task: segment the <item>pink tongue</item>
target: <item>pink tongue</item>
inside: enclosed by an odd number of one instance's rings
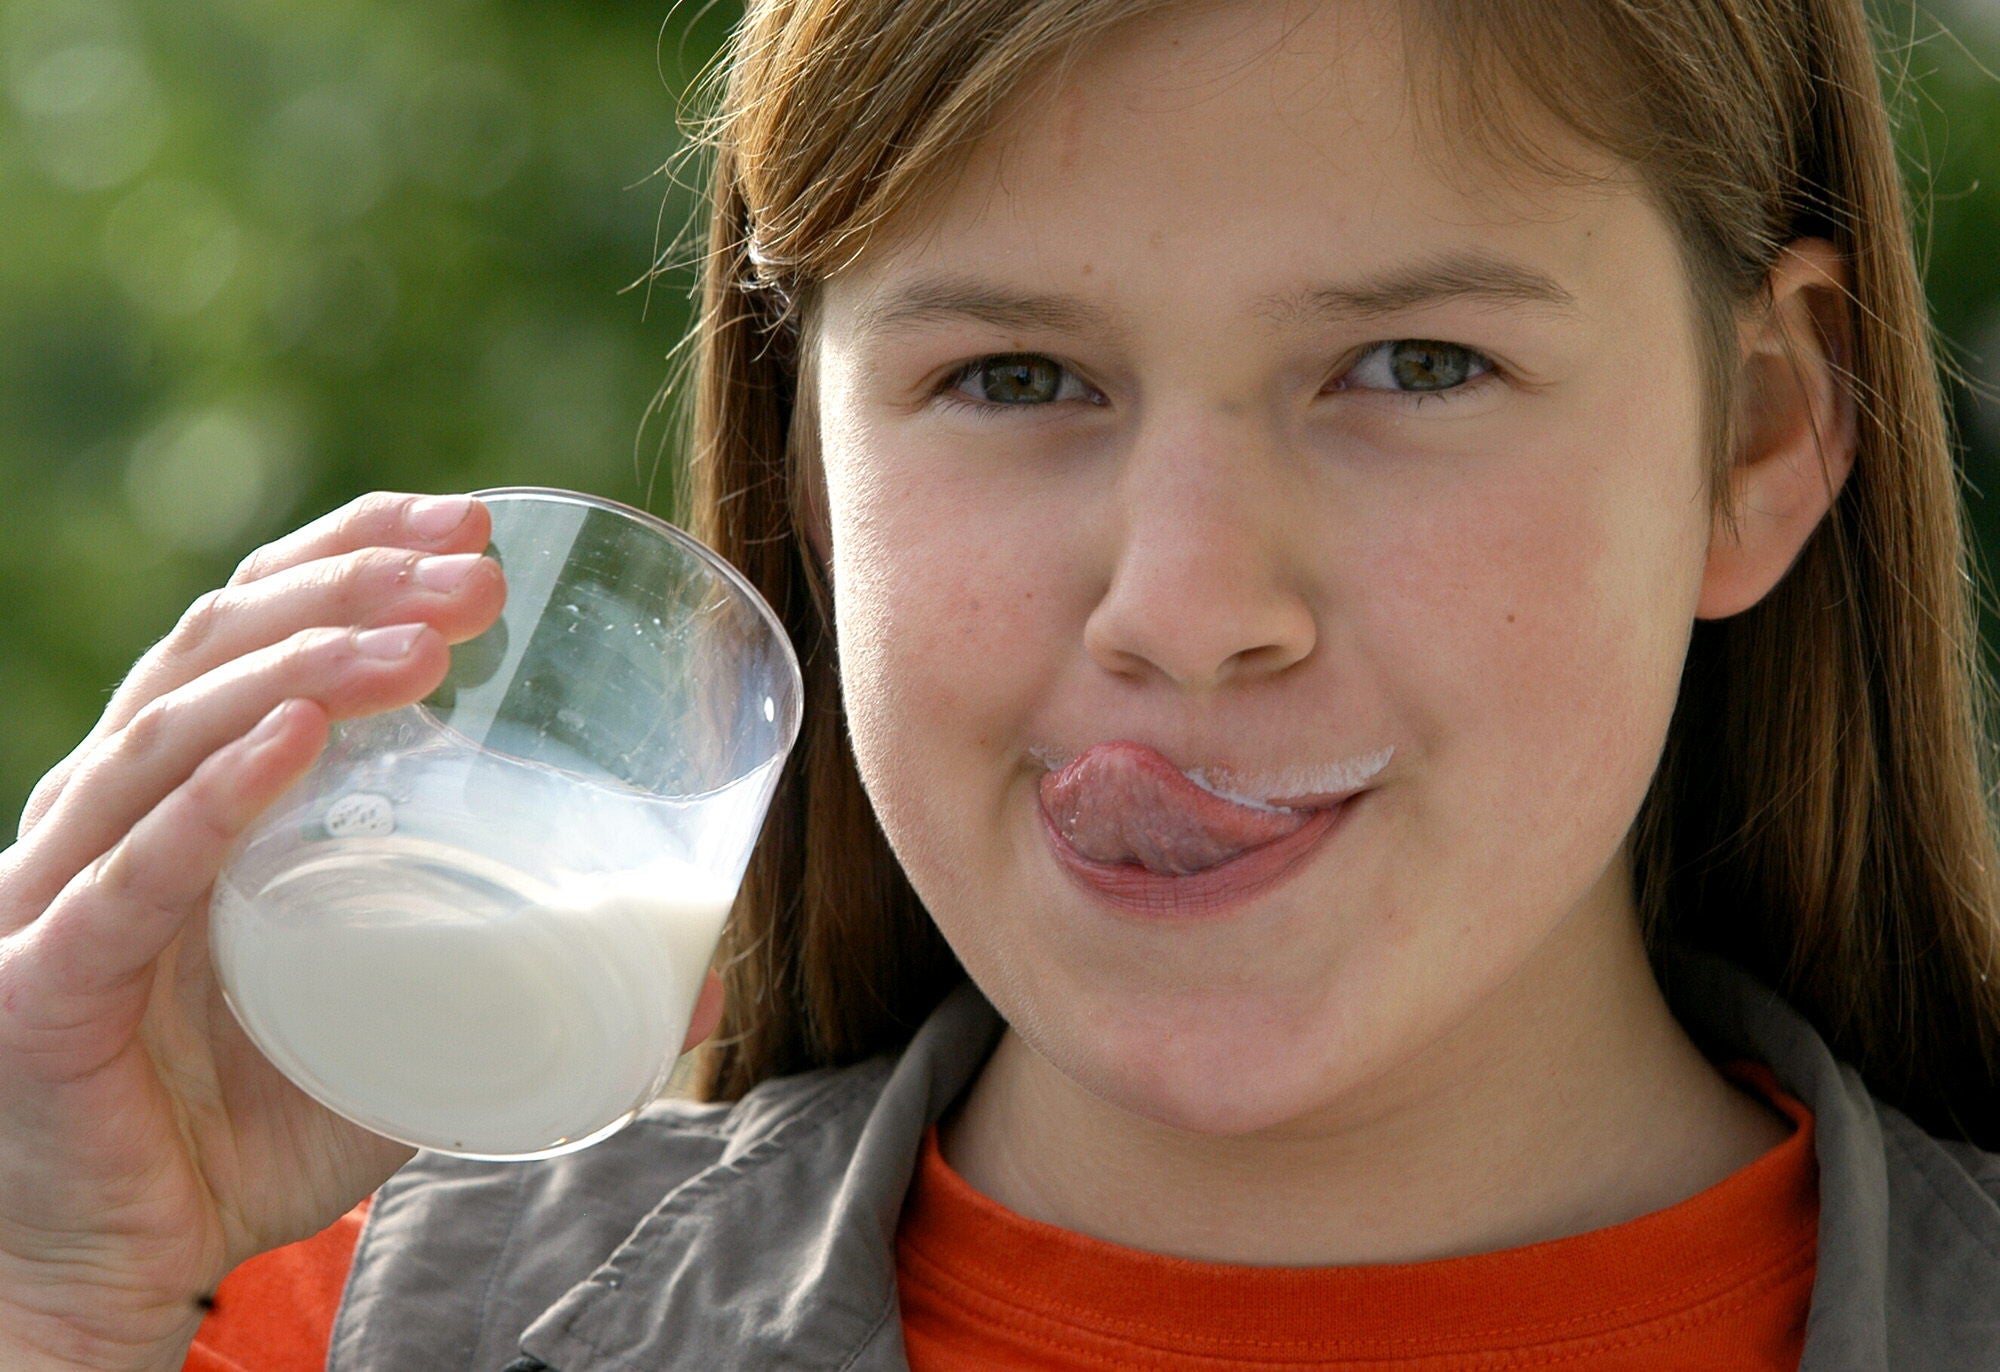
[[[1310,818],[1306,812],[1255,809],[1217,796],[1194,784],[1159,753],[1143,745],[1120,741],[1095,745],[1060,771],[1047,774],[1040,783],[1041,804],[1058,831],[1084,856],[1098,861],[1135,863],[1158,875],[1185,875],[1198,872],[1297,831]]]

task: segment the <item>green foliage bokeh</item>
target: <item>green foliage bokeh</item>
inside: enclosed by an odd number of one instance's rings
[[[11,824],[35,778],[81,737],[132,660],[255,545],[367,489],[454,490],[522,483],[572,486],[659,508],[668,492],[652,488],[662,427],[641,425],[688,319],[685,280],[631,290],[684,219],[692,200],[657,171],[676,153],[678,104],[689,79],[728,31],[731,7],[684,4],[664,28],[667,6],[513,0],[0,0],[0,598],[0,812]]]
[[[656,171],[677,153],[681,96],[741,8],[732,4],[501,0],[0,0],[0,606],[0,816],[10,827],[34,781],[83,735],[131,661],[255,545],[367,489],[454,490],[515,483],[568,485],[663,510],[674,464],[647,412],[687,323],[687,278],[629,290],[681,230],[693,199]],[[1881,6],[1910,79],[1901,101],[1919,196],[1930,201],[1928,275],[1939,324],[1976,382],[2000,344],[2000,79],[2000,0],[1961,0],[1913,19],[1907,6]],[[1980,494],[2000,478],[2000,413],[1957,390],[1974,520],[1988,546],[2000,545],[2000,507]]]

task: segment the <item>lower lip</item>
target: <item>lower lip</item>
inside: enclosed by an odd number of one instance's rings
[[[1315,812],[1299,830],[1212,867],[1184,876],[1155,874],[1139,864],[1102,862],[1083,855],[1064,838],[1039,806],[1043,830],[1060,865],[1082,888],[1117,910],[1168,920],[1194,920],[1219,915],[1279,885],[1340,830],[1360,794]]]

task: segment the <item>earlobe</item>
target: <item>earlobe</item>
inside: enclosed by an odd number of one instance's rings
[[[1845,262],[1833,244],[1813,238],[1785,248],[1770,276],[1769,307],[1744,326],[1735,405],[1733,458],[1713,521],[1697,616],[1722,619],[1755,605],[1780,581],[1826,513],[1851,471],[1858,437],[1850,368],[1853,332]]]

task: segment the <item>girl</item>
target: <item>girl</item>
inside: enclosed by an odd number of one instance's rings
[[[311,1107],[247,1049],[212,989],[198,911],[234,835],[310,763],[330,720],[419,699],[502,595],[471,503],[374,497],[257,554],[134,670],[93,736],[39,788],[0,878],[10,933],[0,971],[0,1360],[12,1369],[177,1367],[215,1281],[247,1256],[314,1233],[373,1191],[369,1214],[232,1278],[190,1365],[329,1352],[333,1368],[1926,1368],[1992,1367],[1999,1358],[1994,849],[1983,802],[1964,550],[1912,258],[1860,0],[758,0],[724,72],[694,407],[694,524],[774,600],[807,659],[815,707],[734,917],[703,1089],[587,1152],[523,1167],[416,1158]]]

